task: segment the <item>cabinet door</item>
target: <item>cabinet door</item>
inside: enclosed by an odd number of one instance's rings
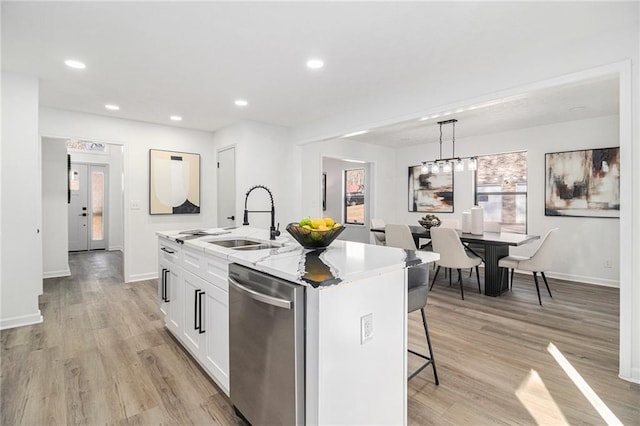
[[[206,320],[204,325],[205,333],[203,360],[205,367],[215,380],[223,389],[226,394],[229,395],[229,334],[228,311],[228,293],[223,291],[214,285],[207,283],[205,298],[205,306],[204,311]]]
[[[200,354],[203,338],[203,330],[205,330],[204,322],[205,314],[203,307],[205,303],[204,291],[207,283],[199,277],[187,271],[183,271],[184,295],[184,305],[185,320],[183,336],[183,340],[196,357]]]
[[[168,265],[169,270],[165,273],[166,279],[166,294],[168,295],[166,303],[167,309],[167,316],[165,322],[168,328],[177,336],[179,336],[184,326],[183,291],[182,272],[180,268],[172,264]]]

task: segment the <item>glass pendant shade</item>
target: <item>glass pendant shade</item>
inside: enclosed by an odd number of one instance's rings
[[[438,163],[436,162],[437,163],[433,163],[432,168],[432,173],[439,173],[440,169],[440,167]]]
[[[477,170],[477,158],[475,157],[471,158],[470,158],[468,162],[468,170],[473,171]]]
[[[444,173],[450,173],[452,170],[452,165],[451,161],[446,161],[443,166],[442,169]]]
[[[461,172],[464,171],[464,163],[462,159],[457,159],[455,162],[454,170],[457,172]]]

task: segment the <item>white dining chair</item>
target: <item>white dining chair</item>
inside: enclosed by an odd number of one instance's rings
[[[373,232],[374,242],[377,245],[386,245],[386,237],[385,233],[377,232]],[[371,218],[370,220],[371,228],[385,228],[385,223],[383,219],[377,218]]]
[[[457,269],[458,273],[458,280],[463,301],[464,297],[461,269],[471,268],[475,268],[479,292],[481,293],[478,265],[482,263],[482,259],[476,256],[467,254],[458,234],[455,229],[438,227],[430,230],[432,241],[433,251],[440,255],[440,259],[436,262],[437,268],[432,282],[430,288],[432,288],[434,284],[441,267],[453,269]]]
[[[407,312],[409,313],[420,310],[428,348],[429,352],[428,355],[420,353],[408,348],[409,352],[425,360],[414,372],[409,375],[408,380],[410,380],[414,377],[430,364],[432,367],[436,386],[439,382],[426,318],[425,310],[429,288],[428,285],[428,266],[423,264],[408,268],[407,272],[408,282],[408,302]],[[416,250],[416,245],[408,225],[404,224],[389,224],[385,226],[386,244],[389,247],[394,247],[411,250]]]
[[[400,248],[412,250],[417,250],[410,228],[405,224],[387,224],[385,227],[386,244],[387,246]]]
[[[481,258],[484,264],[485,262],[485,246],[482,244],[467,243],[463,243],[466,249],[470,251],[474,255]],[[501,223],[493,221],[485,221],[483,224],[483,231],[493,233],[501,233]],[[473,270],[469,270],[469,278],[471,275]]]
[[[498,263],[498,267],[503,268],[503,274],[510,272],[509,287],[511,290],[513,283],[513,274],[515,269],[532,272],[534,278],[539,304],[542,306],[537,275],[538,271],[541,274],[550,297],[552,296],[546,277],[544,272],[549,270],[552,264],[554,258],[553,247],[553,242],[557,237],[558,228],[554,228],[547,232],[534,254],[531,257],[511,255],[501,258]]]

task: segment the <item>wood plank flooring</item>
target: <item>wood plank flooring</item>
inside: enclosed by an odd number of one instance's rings
[[[1,331],[0,409],[2,425],[97,424],[214,424],[227,425],[238,424],[229,400],[163,327],[156,305],[157,280],[123,284],[121,254],[115,251],[70,254],[71,277],[46,280],[40,301],[44,324]],[[441,277],[429,295],[427,314],[441,385],[436,387],[429,367],[409,383],[408,422],[417,425],[572,424],[606,424],[548,351],[549,343],[554,344],[621,422],[627,425],[640,424],[640,387],[617,378],[618,352],[618,290],[550,279],[553,300],[543,293],[543,307],[538,305],[532,278],[517,275],[513,291],[496,299],[477,294],[476,282],[465,277],[465,301],[460,300],[459,288]],[[410,346],[426,351],[419,313],[410,314]],[[420,361],[409,356],[410,370]]]

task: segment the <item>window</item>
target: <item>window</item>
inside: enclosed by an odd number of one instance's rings
[[[475,196],[476,204],[484,208],[484,221],[499,222],[503,231],[507,232],[522,233],[527,233],[527,152],[522,152],[497,154],[478,157],[478,166],[475,176]]]
[[[348,224],[354,224],[363,225],[365,216],[365,169],[363,168],[344,170],[344,207],[344,222]]]

